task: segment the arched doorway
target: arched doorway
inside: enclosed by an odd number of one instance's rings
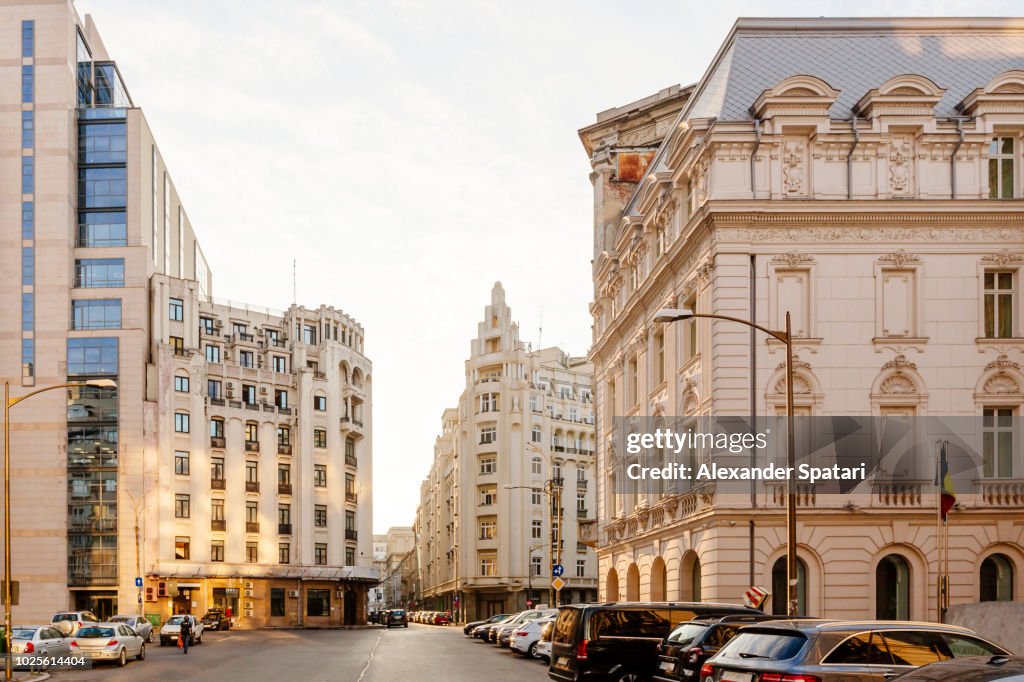
[[[617,572],[613,567],[607,572],[605,591],[605,599],[612,602],[619,601],[619,582]]]
[[[651,568],[650,583],[650,597],[651,601],[665,601],[667,598],[667,587],[666,566],[664,561],[660,556],[655,558]]]
[[[1013,585],[1014,577],[1013,562],[1004,554],[992,554],[984,559],[980,568],[980,601],[1013,601],[1014,597]]]
[[[636,564],[632,563],[629,567],[627,573],[626,600],[629,601],[639,601],[639,585],[640,581],[639,570]]]
[[[788,615],[788,595],[787,556],[782,556],[773,564],[772,573],[772,615]],[[797,561],[797,604],[798,608],[797,615],[802,616],[807,615],[807,568],[805,562],[798,556]]]
[[[905,558],[896,554],[891,554],[882,558],[876,567],[875,575],[876,583],[876,618],[884,620],[910,620],[910,599],[911,579],[910,566]]]
[[[679,585],[678,598],[682,601],[701,601],[701,597],[702,589],[701,584],[702,580],[701,575],[701,563],[698,556],[695,552],[691,551],[686,553],[682,560],[679,578]]]

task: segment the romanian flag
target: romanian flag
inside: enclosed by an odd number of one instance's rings
[[[949,512],[956,502],[956,496],[950,471],[947,453],[947,442],[943,442],[941,446],[940,463],[940,478],[939,483],[941,487],[940,507],[941,519],[945,522]]]

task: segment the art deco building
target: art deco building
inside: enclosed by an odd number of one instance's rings
[[[714,320],[655,324],[655,312],[666,306],[736,316],[778,330],[792,313],[796,361],[796,413],[806,415],[959,415],[984,419],[988,466],[975,494],[961,494],[950,521],[951,604],[1020,598],[1024,591],[1024,465],[1019,432],[1001,425],[1024,408],[1022,269],[1024,262],[1024,22],[1017,20],[900,19],[896,20],[743,20],[737,22],[701,80],[604,113],[579,133],[592,162],[595,197],[593,303],[599,497],[599,558],[602,599],[707,599],[739,601],[750,584],[767,586],[776,596],[785,592],[785,485],[760,484],[751,496],[722,496],[712,483],[682,494],[655,494],[621,480],[626,453],[613,445],[623,417],[785,415],[784,347],[736,323]],[[937,618],[936,487],[929,479],[875,488],[858,500],[800,494],[798,533],[800,610],[825,617]],[[784,599],[772,598],[768,610],[784,609]]]
[[[71,2],[5,2],[0,5],[0,44],[6,52],[0,71],[4,82],[0,208],[3,218],[0,366],[14,396],[71,381],[113,380],[117,387],[47,390],[12,409],[12,577],[20,583],[19,622],[43,620],[63,609],[91,609],[104,617],[121,611],[159,614],[229,604],[242,625],[259,624],[280,610],[276,586],[285,588],[283,623],[300,620],[308,604],[352,617],[345,592],[370,570],[370,363],[362,353],[363,329],[333,307],[310,310],[297,306],[281,313],[213,302],[209,267],[142,111],[135,106],[90,17],[80,18]]]
[[[596,565],[594,552],[578,542],[577,523],[593,515],[593,412],[590,363],[553,348],[532,351],[521,341],[500,283],[495,285],[466,364],[466,387],[456,408],[445,410],[430,472],[421,487],[421,499],[415,526],[421,576],[423,608],[452,611],[465,620],[527,608],[527,603],[547,603],[553,559],[558,559],[565,570],[566,587],[560,592],[563,604],[596,598]]]

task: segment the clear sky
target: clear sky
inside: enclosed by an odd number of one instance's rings
[[[412,523],[443,408],[455,405],[464,386],[464,361],[494,280],[503,282],[523,339],[537,343],[543,317],[543,342],[582,356],[590,345],[591,190],[589,164],[575,131],[593,121],[596,112],[633,101],[668,86],[698,81],[737,16],[1024,15],[1024,4],[1007,1],[716,2],[439,0],[254,0],[77,0],[79,13],[91,13],[136,102],[146,113],[214,274],[214,295],[282,309],[292,302],[292,260],[297,260],[297,300],[311,307],[324,303],[343,309],[363,324],[373,371],[374,530]]]

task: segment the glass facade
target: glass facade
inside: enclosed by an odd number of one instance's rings
[[[35,139],[34,92],[35,88],[34,65],[22,65],[22,78],[21,151],[22,157],[21,170],[22,210],[21,230],[22,236],[21,268],[22,298],[22,347],[21,360],[23,385],[30,386],[35,384],[35,347],[34,338],[35,322],[34,315],[35,255],[34,202],[35,180],[34,145]],[[21,25],[21,53],[23,58],[34,59],[35,31],[34,20],[22,20]]]
[[[80,212],[78,230],[77,247],[102,247],[127,246],[127,236],[126,215],[125,211],[105,211],[103,212]]]
[[[79,162],[89,164],[125,163],[126,159],[126,122],[99,122],[94,124],[82,127],[79,137]]]
[[[120,329],[121,325],[121,299],[89,299],[89,300],[72,300],[72,315],[71,326],[73,330]]]
[[[75,287],[82,288],[94,288],[123,287],[125,282],[125,262],[123,258],[112,258],[108,259],[77,259],[75,263]]]
[[[115,387],[74,386],[67,389],[68,481],[68,584],[74,586],[112,586],[117,584],[117,541],[118,393]],[[116,338],[70,338],[68,342],[68,380],[77,381],[116,376],[118,363],[118,346]]]
[[[123,164],[118,167],[98,167],[84,166],[80,164],[79,171],[79,209],[126,208],[126,169]]]

